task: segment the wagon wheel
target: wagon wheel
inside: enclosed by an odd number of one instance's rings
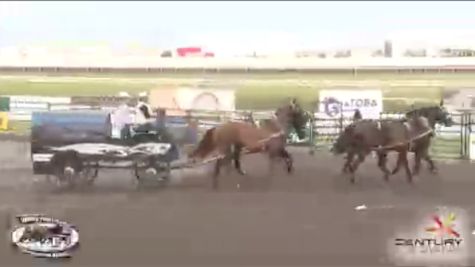
[[[169,182],[170,178],[171,170],[170,162],[161,160],[157,156],[153,156],[145,158],[147,159],[137,162],[134,166],[134,174],[139,186],[144,184],[145,181],[149,181],[158,182],[159,185],[165,185]]]
[[[14,216],[12,216],[12,210],[8,209],[5,215],[5,221],[4,223],[6,239],[4,240],[8,240],[8,244],[9,250],[13,253],[19,253],[19,251],[17,245],[12,240],[12,231],[13,231],[17,228],[17,224],[18,223],[14,222]]]
[[[73,151],[66,151],[64,152],[56,153],[53,157],[51,161],[56,179],[55,183],[57,187],[62,188],[64,187],[73,188],[78,180],[80,179],[81,172],[83,168],[83,164],[77,152]]]
[[[98,176],[99,171],[99,167],[98,163],[96,163],[92,165],[90,164],[85,165],[80,173],[81,183],[86,185],[89,186],[93,185],[95,181]]]

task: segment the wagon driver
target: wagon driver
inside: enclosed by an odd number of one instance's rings
[[[146,101],[147,101],[147,93],[145,92],[141,92],[138,99],[138,103],[136,107],[136,112],[135,123],[138,124],[145,124],[151,121],[151,117],[153,112],[150,106]]]

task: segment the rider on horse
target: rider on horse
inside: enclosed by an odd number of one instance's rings
[[[353,121],[358,121],[362,119],[362,115],[359,109],[356,109],[353,117]]]

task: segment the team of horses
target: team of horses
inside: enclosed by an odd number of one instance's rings
[[[378,167],[382,170],[384,179],[388,181],[390,174],[396,174],[403,165],[405,170],[408,182],[412,182],[413,174],[419,174],[422,159],[429,163],[429,170],[434,173],[437,171],[436,167],[429,154],[429,148],[433,137],[436,122],[449,126],[453,124],[452,118],[443,106],[443,101],[438,105],[411,110],[401,119],[393,119],[375,120],[362,118],[360,112],[356,110],[352,122],[339,134],[330,151],[337,155],[346,154],[346,161],[343,168],[343,173],[350,173],[350,182],[355,183],[355,174],[358,167],[370,153],[376,153],[378,160]],[[271,173],[277,160],[283,161],[288,174],[292,173],[293,167],[293,158],[286,148],[288,134],[293,128],[300,140],[305,138],[307,124],[311,118],[308,112],[302,109],[297,101],[294,99],[280,107],[275,112],[273,118],[262,120],[259,125],[255,124],[251,113],[249,121],[231,121],[207,130],[195,149],[187,156],[194,161],[202,160],[215,154],[216,160],[212,180],[214,189],[218,188],[220,171],[223,166],[229,166],[233,162],[237,172],[242,175],[246,173],[242,168],[240,159],[243,154],[266,153],[269,159],[269,169]],[[391,172],[386,166],[388,153],[392,151],[398,153],[397,164]],[[408,160],[408,152],[414,153],[415,157],[414,170],[410,170]]]

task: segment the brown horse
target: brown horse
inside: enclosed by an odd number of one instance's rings
[[[242,176],[246,173],[241,169],[240,156],[243,151],[250,154],[252,153],[267,152],[269,157],[271,167],[275,160],[279,158],[285,161],[288,173],[291,173],[293,169],[293,158],[285,148],[289,130],[293,127],[300,139],[305,137],[305,126],[308,119],[307,113],[301,108],[294,99],[290,103],[278,108],[275,114],[275,118],[263,120],[256,126],[248,122],[228,122],[219,126],[207,130],[195,150],[188,157],[193,160],[204,159],[216,151],[220,156],[216,162],[213,177],[213,188],[218,188],[218,178],[222,165],[228,165],[233,159],[235,168]]]

